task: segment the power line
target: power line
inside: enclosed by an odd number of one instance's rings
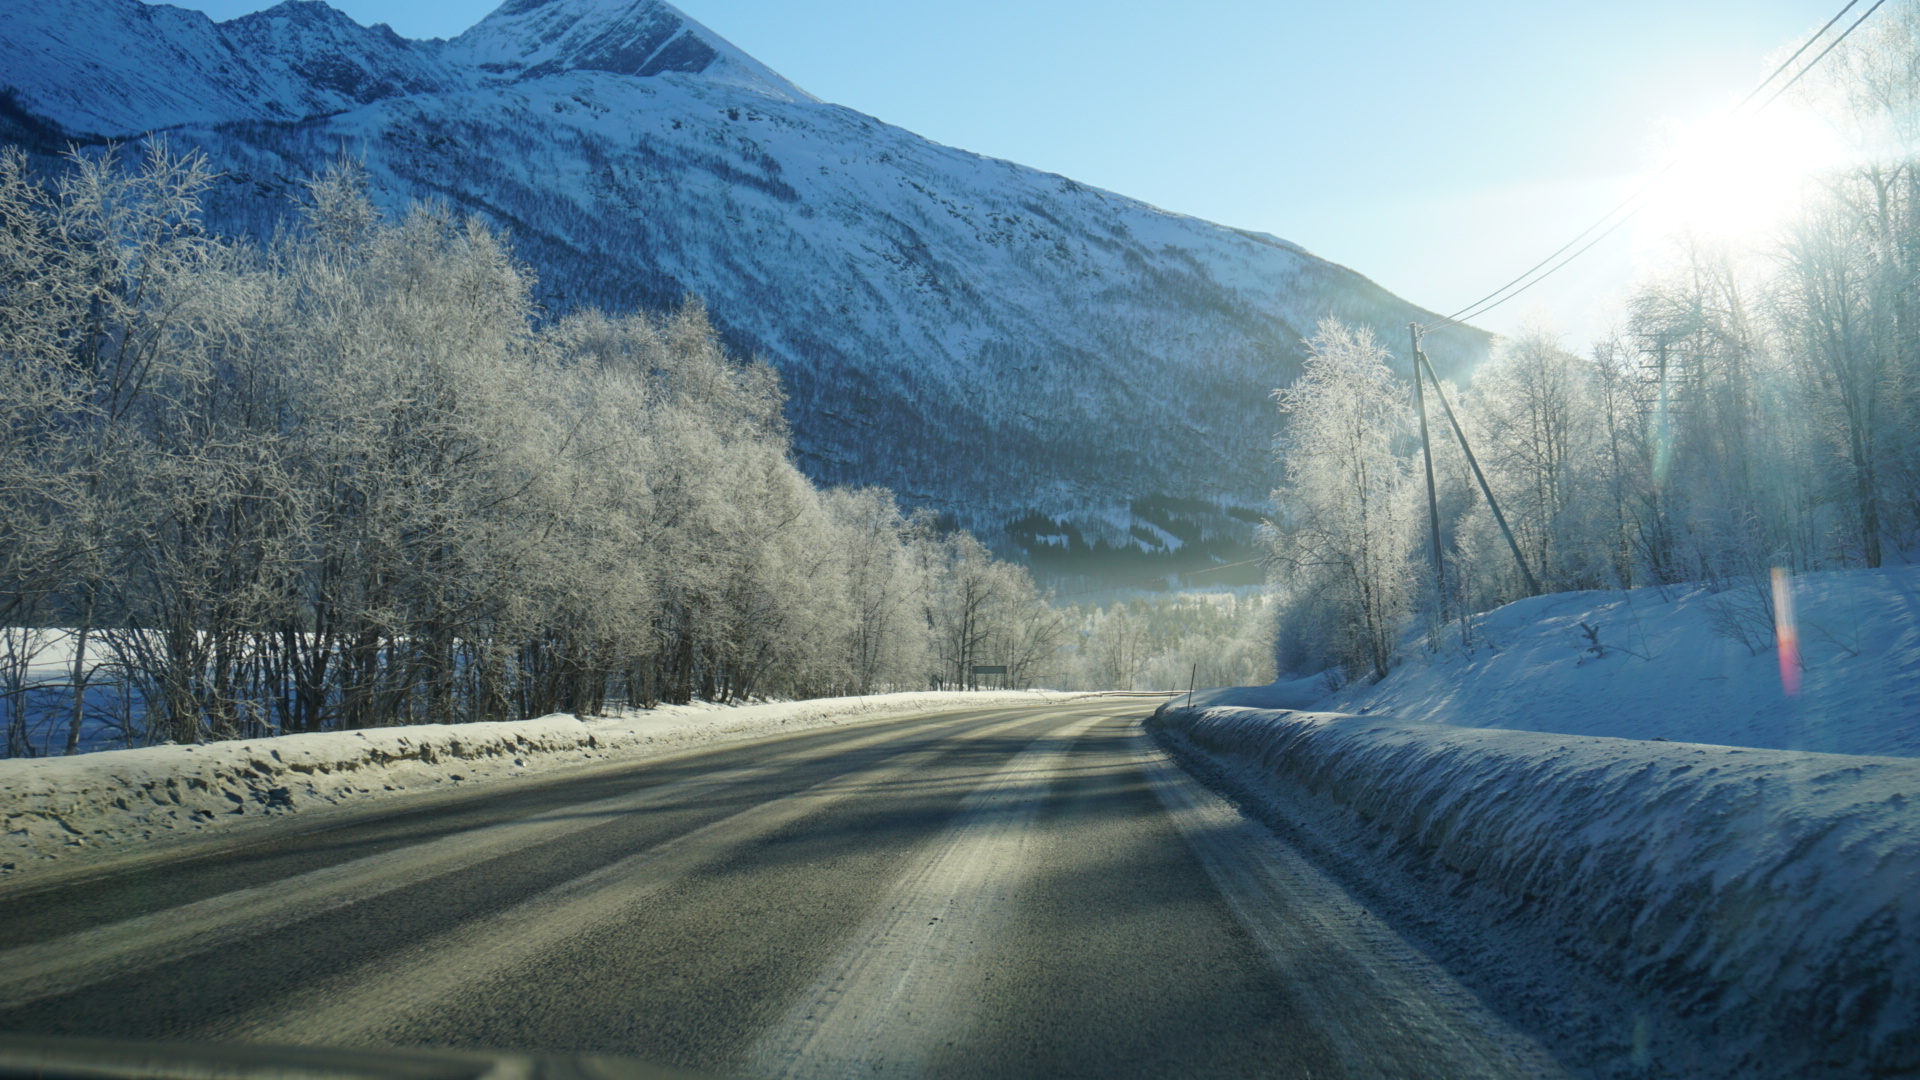
[[[1566,244],[1506,284],[1450,316],[1422,329],[1431,330],[1477,317],[1517,296],[1579,257],[1638,213],[1645,205],[1636,206],[1606,228],[1602,234],[1538,276],[1533,275],[1630,205],[1639,200],[1688,156],[1689,150],[1683,150],[1670,159],[1665,165],[1626,198]],[[1730,120],[1825,35],[1860,0],[1851,0],[1740,101],[1729,114]],[[1769,106],[1816,65],[1886,1],[1877,0],[1869,9],[1763,103],[1752,111],[1756,114]]]
[[[1885,0],[1877,1],[1824,50],[1809,63],[1755,111],[1763,110],[1812,69],[1856,28],[1884,4]]]
[[[1648,191],[1683,159],[1684,155],[1676,155],[1652,177],[1591,225],[1560,248],[1504,285],[1440,321],[1422,328],[1427,331],[1461,321],[1466,314],[1521,282],[1565,252]],[[1735,114],[1776,78],[1854,6],[1859,0],[1851,0],[1791,56],[1764,79],[1733,109]]]
[[[1425,333],[1478,317],[1523,293],[1582,255],[1634,217],[1645,206],[1644,201],[1608,225],[1608,221],[1643,197],[1688,156],[1689,149],[1675,155],[1651,177],[1619,203],[1558,249],[1499,288],[1437,322],[1420,328]],[[1755,86],[1728,114],[1728,119],[1736,116],[1847,14],[1860,0],[1849,0],[1844,6],[1791,55]],[[1752,112],[1756,114],[1768,107],[1810,71],[1886,1],[1877,0],[1874,4]],[[1600,234],[1557,263],[1553,262],[1603,226],[1607,226]],[[1534,276],[1550,263],[1555,264]]]

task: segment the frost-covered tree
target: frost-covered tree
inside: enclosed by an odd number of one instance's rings
[[[1602,510],[1594,468],[1598,462],[1602,432],[1591,363],[1564,351],[1553,332],[1536,327],[1500,341],[1489,361],[1474,373],[1464,410],[1482,467],[1537,581],[1548,590],[1592,588],[1605,582],[1605,565],[1591,541]],[[1503,541],[1485,503],[1479,503],[1461,526],[1472,548],[1486,555],[1471,562],[1498,568],[1499,582],[1478,598],[1518,594],[1518,573],[1504,554]]]
[[[902,514],[891,492],[872,487],[827,491],[824,506],[846,588],[849,616],[843,648],[846,693],[863,694],[883,689],[921,687],[930,671],[931,638],[921,603],[929,584],[923,567],[911,552],[925,526]]]
[[[1396,450],[1410,427],[1410,406],[1387,363],[1388,354],[1369,332],[1329,320],[1321,322],[1298,381],[1275,394],[1287,425],[1280,443],[1286,477],[1274,494],[1273,559],[1281,594],[1281,631],[1292,642],[1293,664],[1336,661],[1352,674],[1384,678],[1414,601],[1415,577],[1409,558],[1414,525],[1406,460]]]
[[[9,512],[0,516],[0,620],[23,620],[59,581],[60,572],[76,553],[68,525],[82,479],[65,468],[76,432],[69,420],[84,411],[86,384],[72,360],[74,341],[85,329],[91,280],[84,253],[72,251],[63,236],[72,221],[63,204],[30,178],[24,155],[11,147],[0,149],[0,497]]]
[[[1776,233],[1737,240],[1673,236],[1666,262],[1637,283],[1615,329],[1581,357],[1546,330],[1526,331],[1503,341],[1457,399],[1489,483],[1535,573],[1549,589],[1695,584],[1707,586],[1723,630],[1759,648],[1771,634],[1769,569],[1884,565],[1920,552],[1920,79],[1920,0],[1901,0],[1839,45],[1795,91],[1854,144],[1848,163],[1814,177],[1796,214]],[[1276,646],[1281,667],[1304,673],[1338,660],[1349,674],[1381,674],[1425,553],[1405,545],[1402,471],[1413,450],[1398,438],[1403,411],[1377,345],[1323,326],[1306,377],[1282,394],[1286,482],[1276,493],[1274,576],[1281,590]],[[1467,615],[1513,598],[1520,588],[1506,542],[1449,438],[1435,440],[1440,513],[1453,611]]]
[[[6,752],[15,755],[31,752],[25,702],[30,665],[38,656],[45,637],[35,632],[43,605],[56,597],[86,555],[87,547],[76,521],[88,484],[70,465],[87,407],[86,382],[72,358],[74,343],[86,325],[91,280],[84,252],[71,251],[64,235],[70,217],[63,202],[31,179],[24,155],[11,147],[0,149],[0,508],[0,668],[0,707],[6,719]]]
[[[1133,690],[1155,651],[1146,619],[1133,617],[1125,603],[1116,603],[1107,609],[1093,613],[1081,649],[1080,676],[1086,686],[1106,689]]]
[[[1837,48],[1807,82],[1803,98],[1852,143],[1853,161],[1824,175],[1782,247],[1776,294],[1782,344],[1813,425],[1823,502],[1837,511],[1847,558],[1875,567],[1902,548],[1909,553],[1920,526],[1920,93],[1914,77],[1920,66],[1920,3],[1895,3]]]
[[[1070,632],[1070,646],[1061,661],[1062,672],[1055,686],[1082,690],[1127,689],[1185,690],[1192,684],[1201,688],[1261,684],[1274,679],[1271,606],[1263,592],[1181,592],[1171,594],[1138,596],[1106,606],[1073,604],[1064,611]]]
[[[1829,453],[1835,501],[1845,508],[1845,519],[1860,559],[1869,567],[1881,566],[1890,513],[1888,483],[1899,472],[1900,440],[1912,430],[1898,423],[1905,372],[1896,342],[1900,328],[1877,301],[1901,290],[1884,280],[1889,271],[1876,256],[1872,225],[1841,204],[1811,208],[1787,247],[1778,296],[1808,406],[1816,412],[1818,429]]]
[[[79,155],[52,185],[30,177],[19,154],[0,156],[0,541],[0,618],[10,755],[57,749],[53,719],[74,747],[88,718],[87,682],[104,662],[125,685],[118,737],[132,743],[606,710],[624,704],[855,692],[968,682],[972,663],[1004,663],[1019,684],[1050,673],[1063,622],[1025,575],[964,534],[941,535],[879,490],[822,492],[794,465],[780,379],[766,364],[729,355],[697,300],[665,315],[580,312],[545,321],[532,303],[533,279],[493,228],[430,203],[385,216],[350,160],[312,180],[302,217],[263,249],[209,237],[197,223],[207,164],[156,147],[132,170],[114,153]],[[47,622],[72,629],[78,648],[70,699],[50,702],[25,679]]]

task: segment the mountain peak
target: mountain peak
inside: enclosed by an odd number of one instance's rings
[[[495,79],[515,81],[576,70],[602,71],[643,78],[669,72],[696,74],[783,100],[808,101],[816,99],[663,0],[511,0],[448,44],[446,59],[476,68]]]
[[[229,20],[229,24],[239,24],[284,18],[321,23],[328,23],[358,26],[350,17],[334,8],[323,0],[281,0],[279,4]]]

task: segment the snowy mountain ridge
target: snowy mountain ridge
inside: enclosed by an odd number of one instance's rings
[[[217,24],[201,11],[141,2],[78,3],[53,0],[0,10],[0,61],[8,84],[30,109],[77,133],[123,135],[182,125],[254,120],[298,121],[397,97],[455,90],[575,71],[600,71],[645,78],[668,72],[690,73],[781,100],[816,100],[662,0],[512,0],[452,41],[402,39],[383,23],[367,28],[320,0],[284,0],[273,7]]]
[[[217,24],[202,12],[137,2],[81,3],[53,0],[0,7],[0,81],[14,91],[19,105],[77,134],[121,136],[189,124],[216,124],[241,120],[291,121],[342,111],[381,99],[466,85],[439,57],[442,42],[408,42],[384,27],[366,28],[318,0],[290,0],[270,9]]]
[[[383,207],[433,199],[507,227],[519,254],[539,272],[546,307],[667,308],[697,294],[734,348],[763,355],[782,371],[801,465],[822,483],[881,484],[1041,563],[1106,558],[1112,572],[1134,578],[1242,559],[1274,478],[1272,390],[1294,379],[1314,324],[1327,314],[1374,327],[1392,344],[1409,321],[1433,317],[1355,273],[1276,238],[1174,214],[1058,176],[940,145],[847,108],[821,102],[660,0],[513,0],[452,41],[405,41],[383,26],[365,28],[316,0],[296,0],[229,22],[137,0],[53,0],[0,10],[0,125],[50,163],[73,136],[136,138],[150,130],[204,149],[224,175],[207,212],[220,231],[265,236],[291,211],[304,178],[346,150],[362,161]],[[1487,349],[1480,332],[1453,327],[1428,339],[1441,370],[1473,364]]]

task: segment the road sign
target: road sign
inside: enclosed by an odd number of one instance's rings
[[[1007,675],[1007,667],[1004,665],[974,665],[971,672],[975,675]]]

